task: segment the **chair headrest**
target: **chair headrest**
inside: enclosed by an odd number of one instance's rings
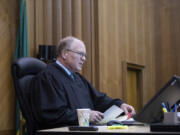
[[[17,60],[13,63],[12,68],[14,70],[16,70],[16,76],[19,78],[23,77],[25,75],[31,75],[36,74],[47,66],[47,64],[42,61],[41,61],[38,59],[30,57],[24,57],[22,58],[21,58]]]

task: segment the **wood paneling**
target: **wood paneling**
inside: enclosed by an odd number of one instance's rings
[[[0,134],[8,135],[13,133],[12,132],[14,131],[15,109],[15,96],[14,92],[12,79],[11,74],[11,65],[13,57],[13,52],[15,47],[15,43],[18,18],[19,13],[17,1],[11,0],[1,0],[0,3],[0,53],[0,75],[1,73],[0,82]]]
[[[62,1],[60,0],[54,0],[53,3],[53,44],[56,45],[57,45],[59,41],[62,37],[62,25],[59,24],[62,24],[62,10],[61,5],[62,7]]]
[[[81,39],[85,42],[87,50],[88,58],[84,65],[82,72],[88,79],[88,80],[92,81],[92,45],[92,27],[91,20],[92,16],[91,5],[91,0],[75,0],[77,1],[69,0],[52,0],[54,1],[46,0],[37,0],[39,1],[34,0],[28,1],[28,10],[30,15],[28,19],[29,19],[29,28],[31,29],[29,38],[31,42],[30,41],[31,56],[35,56],[36,57],[38,53],[38,46],[41,44],[50,45],[54,44],[56,46],[61,38],[72,35]],[[32,6],[33,5],[36,7],[32,8]],[[31,16],[34,15],[34,17]],[[31,41],[34,40],[34,42]]]
[[[82,0],[82,27],[81,25],[82,29],[82,39],[86,45],[87,55],[87,59],[84,65],[82,73],[87,77],[88,77],[89,80],[92,81],[92,75],[91,77],[92,72],[92,68],[91,65],[93,64],[92,61],[92,32],[91,17],[92,17],[91,14],[91,4],[90,0]]]
[[[122,60],[132,63],[140,64],[145,65],[145,80],[144,78],[145,85],[143,103],[146,103],[165,82],[170,79],[173,74],[179,74],[179,55],[178,51],[179,47],[178,44],[180,43],[178,36],[180,34],[179,23],[180,15],[178,14],[180,9],[180,1],[176,0],[148,0],[150,1],[142,0],[114,0],[110,1],[106,0],[99,0],[98,7],[99,19],[98,17],[99,38],[98,42],[99,47],[100,59],[100,70],[101,68],[100,77],[100,89],[108,93],[113,97],[122,97],[122,82],[121,84],[123,78],[122,73]]]
[[[72,35],[76,37],[81,39],[82,37],[82,22],[83,24],[82,19],[82,9],[83,11],[82,6],[83,6],[81,0],[78,0],[74,1],[72,0],[72,13],[73,13],[72,20]]]
[[[34,57],[37,53],[39,44],[57,44],[59,40],[66,36],[71,35],[75,36],[81,39],[85,42],[88,54],[88,58],[84,66],[82,73],[89,80],[101,91],[105,92],[110,96],[124,99],[123,94],[123,79],[122,62],[125,61],[127,62],[145,66],[144,72],[145,76],[143,80],[144,87],[143,94],[143,104],[145,104],[166,81],[174,74],[180,74],[179,66],[180,67],[178,60],[180,56],[177,51],[180,47],[178,45],[180,42],[178,36],[180,33],[179,22],[180,16],[178,13],[180,9],[180,1],[176,0],[116,0],[98,0],[100,1],[92,0],[57,0],[51,1],[45,0],[37,0],[39,1],[32,0],[30,6],[34,4],[35,8],[29,8],[30,12],[34,14],[34,18],[30,17],[30,22],[33,22],[34,34],[30,34],[30,39],[34,40],[35,46],[32,42],[30,46],[34,46]]]
[[[154,8],[158,15],[154,17],[155,23],[156,24],[154,28],[155,33],[154,36],[155,40],[154,44],[155,48],[154,50],[156,55],[155,59],[156,79],[156,89],[158,89],[166,82],[172,77],[172,75],[176,74],[180,75],[179,64],[180,56],[179,52],[180,46],[179,47],[180,40],[179,36],[180,32],[180,15],[177,13],[180,12],[180,1],[176,0],[171,1],[165,0],[163,1],[153,1],[155,2],[154,4],[159,6]]]
[[[35,18],[35,3],[36,2],[27,0],[27,9],[32,9],[27,11],[28,19],[28,33],[29,37],[31,37],[29,41],[29,50],[30,56],[35,56],[36,49],[35,46],[36,37],[35,32],[35,28],[36,30],[35,25],[35,20],[34,22]]]
[[[44,23],[44,29],[46,30],[44,34],[44,39],[45,43],[49,45],[49,44],[53,44],[52,38],[53,34],[52,31],[53,33],[53,12],[52,8],[53,10],[53,6],[52,2],[54,1],[48,0],[43,0],[44,4],[44,11],[43,9],[44,17],[44,21],[43,19]]]
[[[28,17],[30,54],[35,57],[37,56],[39,44],[57,44],[61,38],[69,35],[73,35],[81,39],[85,42],[88,54],[88,58],[84,66],[82,73],[89,80],[101,91],[105,92],[110,96],[124,99],[123,94],[123,74],[122,65],[123,61],[145,66],[143,71],[144,75],[143,84],[143,105],[147,102],[163,84],[169,80],[173,74],[180,75],[180,52],[179,54],[180,45],[180,24],[179,26],[180,19],[180,0],[97,0],[27,0],[28,4]],[[14,130],[14,121],[15,115],[14,111],[15,107],[15,99],[12,80],[10,70],[10,66],[13,58],[19,13],[19,9],[18,0],[0,0],[0,40],[1,44],[0,49],[0,71],[1,75],[0,88],[0,110],[1,114],[0,121],[0,133],[10,134],[11,130]]]
[[[99,53],[100,55],[99,51],[98,38],[99,40],[98,33],[98,16],[99,18],[98,11],[98,1],[96,0],[91,0],[91,16],[92,16],[91,20],[92,32],[91,30],[92,34],[91,32],[92,38],[92,44],[91,48],[92,48],[91,56],[92,62],[91,66],[92,68],[91,72],[92,78],[91,82],[92,82],[97,90],[100,90],[100,71],[99,64],[100,66],[99,57]]]
[[[72,6],[71,8],[72,3],[71,1],[73,0],[62,0],[62,19],[61,17],[62,21],[62,36],[65,37],[71,35],[72,35]]]

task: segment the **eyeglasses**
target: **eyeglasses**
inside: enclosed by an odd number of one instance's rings
[[[78,54],[82,57],[85,57],[86,59],[87,56],[88,55],[82,52],[73,51],[73,50],[68,49],[66,50],[77,54]]]

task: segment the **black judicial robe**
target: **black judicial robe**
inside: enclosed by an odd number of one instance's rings
[[[85,78],[78,73],[74,73],[74,80],[58,65],[55,63],[47,65],[47,68],[32,79],[30,87],[30,104],[35,120],[38,124],[38,129],[41,129],[61,126],[78,124],[78,121],[76,109],[79,108],[88,108],[102,112],[103,112],[112,105],[115,104],[119,106],[124,102],[119,99],[112,99],[105,94],[97,91],[95,89]]]

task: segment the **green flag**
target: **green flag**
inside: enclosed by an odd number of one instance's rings
[[[19,24],[19,28],[16,42],[16,46],[14,58],[15,60],[21,57],[25,57],[29,56],[28,41],[28,30],[27,17],[27,13],[26,0],[20,0],[20,13]],[[25,135],[27,134],[26,130],[25,121],[22,116],[19,105],[18,101],[16,101],[16,135]]]

